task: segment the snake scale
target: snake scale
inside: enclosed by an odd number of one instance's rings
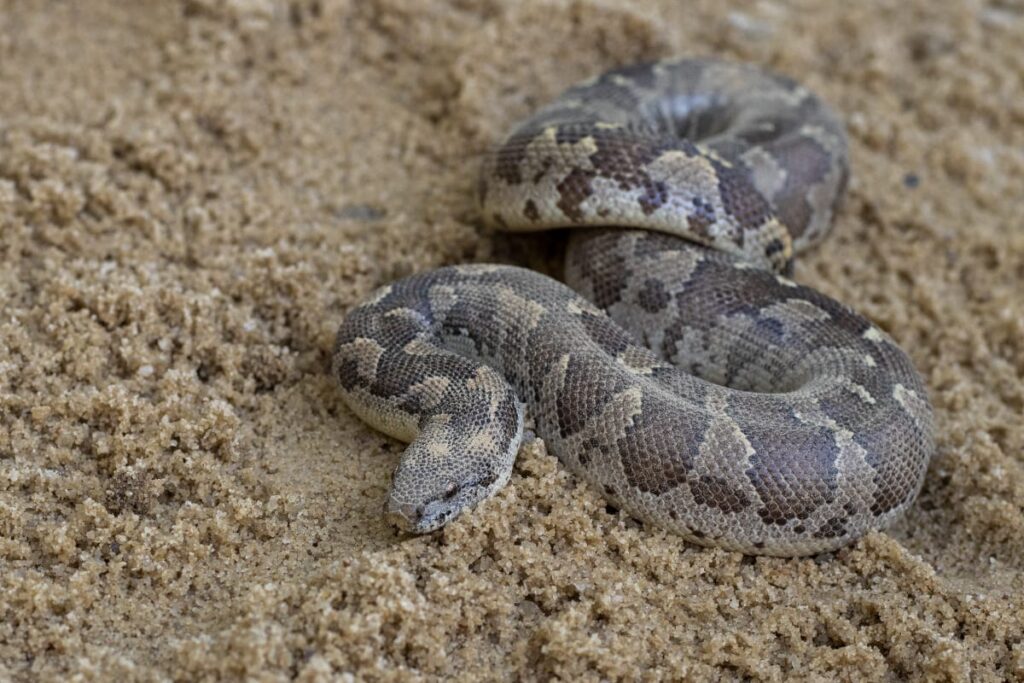
[[[801,555],[832,550],[896,519],[915,499],[934,448],[932,410],[921,380],[906,354],[883,331],[844,305],[786,278],[794,254],[818,242],[828,230],[847,179],[847,141],[841,123],[823,102],[796,82],[749,65],[702,59],[683,59],[623,67],[571,88],[517,127],[483,162],[479,198],[485,223],[512,232],[571,227],[564,284],[539,273],[514,266],[482,264],[440,268],[391,283],[348,313],[337,335],[333,366],[345,401],[358,416],[379,430],[409,443],[394,473],[385,513],[402,530],[432,532],[507,483],[529,414],[547,446],[568,468],[630,514],[696,542],[752,554]]]

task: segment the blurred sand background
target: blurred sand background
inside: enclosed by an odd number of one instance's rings
[[[633,3],[538,0],[252,0],[0,2],[0,680],[415,680],[423,678],[526,680],[1024,680],[1024,6],[1014,0],[873,0],[855,3],[694,0]],[[401,445],[368,429],[342,405],[328,370],[333,334],[345,311],[378,285],[420,269],[487,258],[530,262],[546,252],[543,236],[511,240],[482,235],[473,198],[477,159],[510,125],[576,80],[615,65],[678,54],[712,55],[761,63],[801,80],[836,106],[850,128],[854,179],[832,237],[797,265],[796,277],[872,317],[908,350],[930,387],[937,412],[938,450],[919,500],[902,523],[834,554],[796,560],[758,559],[693,546],[618,514],[535,444],[523,450],[512,482],[501,494],[437,535],[405,540],[386,527],[379,512]]]

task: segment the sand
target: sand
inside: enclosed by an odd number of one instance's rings
[[[605,2],[354,0],[124,2],[0,3],[0,680],[415,680],[449,676],[457,680],[1024,680],[1024,49],[1024,10],[1018,2],[887,0],[847,3]],[[343,406],[328,370],[333,334],[345,311],[380,284],[417,270],[466,261],[540,262],[556,250],[543,236],[509,240],[482,233],[472,194],[479,155],[516,120],[582,77],[615,65],[676,54],[715,55],[765,64],[800,79],[835,105],[851,130],[853,181],[831,238],[797,265],[796,278],[860,309],[900,341],[927,380],[937,412],[938,450],[918,502],[900,524],[835,553],[797,560],[759,559],[694,546],[629,519],[571,476],[536,441],[524,448],[509,487],[440,534],[403,538],[385,526],[379,511],[402,445],[368,429]]]

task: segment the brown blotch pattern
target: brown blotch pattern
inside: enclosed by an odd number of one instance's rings
[[[551,279],[514,267],[453,268],[412,276],[349,315],[340,332],[335,364],[347,401],[374,400],[360,409],[423,419],[440,402],[451,427],[462,427],[438,453],[481,446],[512,453],[519,399],[527,404],[538,434],[577,474],[619,501],[627,513],[705,542],[754,553],[797,554],[831,549],[891,520],[914,499],[933,447],[930,407],[909,358],[858,314],[815,291],[788,282],[759,267],[785,268],[793,253],[824,233],[847,176],[845,133],[827,107],[789,80],[748,67],[704,59],[621,68],[574,89],[521,125],[485,164],[479,190],[485,217],[503,230],[593,225],[603,229],[575,235],[568,244],[566,272],[594,306]],[[676,236],[641,234],[620,225],[659,229],[725,250],[694,246]],[[654,353],[637,345],[639,339],[660,345]],[[695,187],[676,185],[691,176]],[[757,192],[755,178],[772,197]],[[369,344],[342,344],[361,337]]]

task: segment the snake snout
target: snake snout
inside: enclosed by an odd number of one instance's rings
[[[393,499],[389,499],[384,505],[384,516],[388,523],[399,528],[403,531],[413,531],[416,526],[416,521],[420,516],[422,509],[418,513],[416,505],[408,504],[396,503]]]
[[[418,506],[410,503],[400,503],[390,498],[385,505],[385,517],[389,524],[396,527],[405,532],[416,533],[421,520],[423,511],[422,506]]]
[[[460,482],[450,482],[419,502],[409,502],[396,497],[393,490],[385,506],[385,516],[389,523],[403,531],[415,534],[423,534],[438,530],[467,509],[472,507],[489,495],[498,477],[492,473],[471,480]]]

